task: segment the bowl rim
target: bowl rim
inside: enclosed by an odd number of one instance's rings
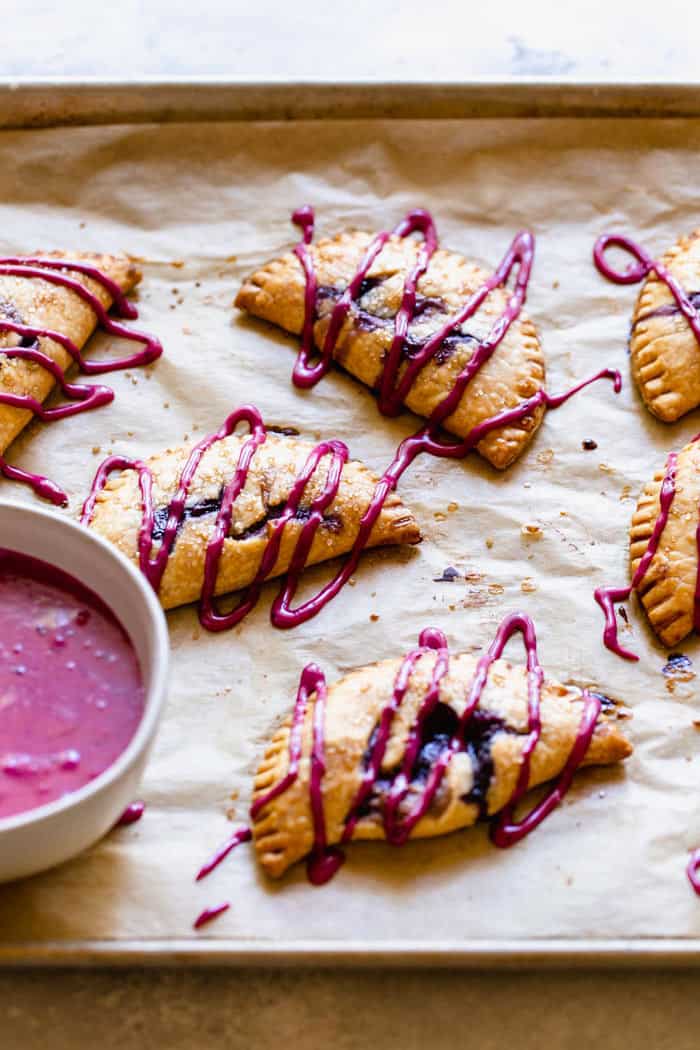
[[[116,563],[138,592],[146,607],[155,632],[155,641],[149,687],[145,693],[143,713],[135,733],[124,750],[108,767],[82,787],[46,804],[0,819],[0,834],[41,823],[85,802],[119,779],[136,761],[147,747],[155,732],[166,701],[169,670],[170,644],[167,623],[164,612],[151,586],[141,572],[113,544],[74,520],[49,509],[18,501],[0,497],[0,525],[4,510],[8,510],[39,519],[47,526],[63,528],[80,537],[80,541],[98,548]],[[80,582],[104,601],[111,610],[111,604],[100,592],[99,588],[80,580]],[[134,647],[132,634],[120,620],[121,625]],[[43,559],[50,565],[55,564],[48,553]]]

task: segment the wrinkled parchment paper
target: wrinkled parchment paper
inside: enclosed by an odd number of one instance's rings
[[[84,941],[148,942],[199,937],[269,946],[343,941],[347,948],[412,942],[423,947],[516,939],[698,937],[700,906],[684,879],[688,848],[700,842],[700,703],[695,679],[670,686],[661,671],[667,655],[655,642],[635,601],[621,639],[642,654],[639,665],[626,664],[603,649],[594,586],[627,582],[627,527],[640,486],[698,429],[697,413],[669,427],[646,412],[629,380],[626,339],[636,289],[609,285],[590,262],[594,238],[606,229],[630,232],[657,254],[698,224],[697,181],[700,127],[690,122],[523,121],[204,126],[55,130],[1,135],[0,210],[3,252],[65,247],[128,251],[142,258],[141,324],[160,334],[166,354],[150,371],[109,376],[118,398],[109,408],[50,425],[32,424],[9,454],[26,468],[44,470],[70,490],[75,514],[98,462],[109,451],[141,456],[215,429],[232,407],[252,399],[271,423],[297,426],[305,437],[338,436],[379,473],[400,439],[418,426],[415,417],[381,418],[367,389],[336,371],[309,393],[290,384],[295,342],[230,308],[241,277],[294,240],[288,214],[304,201],[316,205],[319,235],[349,227],[386,228],[418,204],[434,210],[443,243],[493,268],[517,230],[528,224],[539,238],[528,309],[539,326],[547,359],[549,390],[557,391],[606,364],[621,368],[626,383],[619,398],[602,382],[548,417],[527,454],[503,476],[473,456],[463,463],[421,458],[399,488],[427,537],[419,549],[368,554],[350,586],[317,618],[286,634],[269,626],[272,582],[257,610],[234,632],[210,636],[200,629],[194,607],[168,615],[174,653],[169,706],[142,791],[148,807],[142,822],[116,831],[79,859],[37,878],[0,889],[0,949]],[[375,844],[353,846],[337,879],[321,890],[307,885],[302,865],[276,885],[259,875],[250,847],[241,847],[210,878],[194,885],[196,868],[231,831],[226,813],[245,820],[253,770],[271,726],[292,704],[299,671],[310,658],[322,663],[330,681],[356,665],[406,652],[426,623],[444,628],[455,650],[488,644],[503,614],[518,607],[535,618],[545,670],[567,682],[594,684],[632,707],[635,754],[623,768],[581,772],[564,804],[531,836],[507,852],[491,847],[484,827],[398,850]],[[190,926],[201,907],[231,899],[229,912],[197,935]],[[451,564],[467,576],[453,583],[433,582]],[[0,481],[1,495],[32,500],[25,490]],[[681,646],[700,669],[695,638]],[[309,587],[317,586],[329,570],[310,571]],[[540,539],[524,536],[523,525],[538,525]]]

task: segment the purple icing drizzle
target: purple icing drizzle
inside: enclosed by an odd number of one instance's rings
[[[674,299],[678,310],[686,319],[696,338],[700,343],[700,320],[696,307],[681,285],[664,264],[650,256],[645,249],[630,238],[623,235],[604,234],[596,241],[593,251],[594,263],[601,274],[609,280],[618,284],[635,284],[645,279],[653,271],[668,288]],[[605,254],[610,247],[619,248],[632,256],[635,261],[631,263],[622,271],[615,270],[606,260]],[[637,319],[643,320],[652,315],[648,314]]]
[[[686,869],[687,877],[696,895],[700,896],[700,848],[692,850]]]
[[[218,917],[230,908],[230,902],[223,902],[218,905],[206,908],[198,915],[193,924],[193,929],[198,929],[212,921]]]
[[[233,849],[245,842],[250,841],[252,837],[252,833],[249,827],[244,827],[236,830],[208,859],[202,866],[197,873],[194,881],[200,881],[211,873],[214,869],[218,867]]]
[[[145,802],[138,800],[128,805],[115,824],[114,827],[128,826],[139,821],[143,816],[145,809]]]

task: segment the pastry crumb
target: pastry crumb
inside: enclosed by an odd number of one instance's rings
[[[587,438],[582,441],[582,449],[586,451],[590,451],[597,450],[598,446],[596,441],[590,438]]]
[[[543,531],[541,527],[535,523],[524,523],[521,528],[521,534],[524,538],[537,540],[541,539],[543,535]]]
[[[493,583],[488,585],[488,592],[493,595],[498,595],[504,593],[505,589],[503,585],[497,583]]]
[[[369,618],[371,622],[377,622],[380,618],[379,614],[373,613],[371,613]]]
[[[554,450],[550,448],[542,451],[536,455],[536,459],[540,464],[545,465],[551,463],[554,457]]]
[[[600,463],[598,468],[601,472],[609,474],[615,473],[615,468],[606,463]]]
[[[447,508],[448,512],[452,513],[458,510],[459,506],[459,504],[458,503],[453,501],[449,503]]]
[[[494,544],[494,540],[490,537],[486,537],[485,544],[488,549],[492,549]]]
[[[101,451],[101,447],[98,445],[96,445],[92,447],[92,454],[95,455],[99,454]]]
[[[537,590],[537,586],[531,577],[527,577],[521,581],[521,591],[524,593],[532,593]]]

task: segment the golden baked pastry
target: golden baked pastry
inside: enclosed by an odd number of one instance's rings
[[[654,631],[665,646],[673,648],[697,626],[696,592],[698,588],[698,519],[700,504],[700,442],[696,438],[677,453],[671,453],[663,470],[657,472],[641,493],[630,527],[630,571],[634,581],[645,554],[648,565],[634,585]]]
[[[268,545],[292,492],[315,447],[299,438],[270,432],[254,451],[242,487],[233,504],[230,528],[223,541],[216,568],[214,595],[245,589],[255,581]],[[122,464],[132,468],[110,476],[102,488],[98,481],[93,509],[88,500],[83,520],[148,572],[150,562],[156,560],[168,523],[169,509],[182,481],[183,472],[198,446],[181,446],[152,456],[146,462],[117,460],[117,470]],[[152,579],[165,609],[196,601],[203,595],[207,557],[226,487],[234,481],[248,435],[233,434],[205,439],[206,448],[187,487],[186,497],[163,573]],[[361,519],[373,497],[377,479],[362,462],[347,461],[342,468],[336,494],[324,511],[303,564],[315,564],[351,552],[357,539]],[[330,468],[322,458],[306,483],[298,509],[284,525],[277,555],[265,579],[288,572],[312,503],[322,493]],[[414,518],[394,492],[386,499],[370,533],[366,546],[419,543],[421,536]],[[145,473],[150,480],[151,531],[143,537],[144,505],[141,478]]]
[[[545,378],[544,361],[535,325],[520,309],[500,342],[500,323],[513,294],[500,286],[494,287],[471,317],[441,340],[433,356],[421,367],[401,402],[415,413],[429,419],[453,390],[456,380],[490,336],[497,343],[494,351],[469,379],[452,412],[441,422],[445,429],[465,440],[482,423],[518,406],[542,389]],[[372,389],[379,389],[395,333],[395,325],[409,275],[417,265],[421,243],[406,236],[390,236],[363,278],[336,337],[331,337],[333,360]],[[415,308],[405,336],[397,375],[399,385],[413,357],[456,315],[492,275],[453,251],[436,249],[418,282]],[[290,251],[266,264],[245,280],[235,300],[235,306],[299,336],[305,323],[307,277],[298,255]],[[319,350],[324,347],[334,307],[357,273],[375,236],[367,232],[352,230],[307,246],[316,281],[313,339]],[[504,469],[520,455],[541,423],[545,409],[538,403],[527,414],[485,434],[475,448],[496,467]]]
[[[434,837],[473,825],[478,819],[500,814],[504,818],[493,839],[499,845],[510,845],[548,814],[563,796],[578,765],[607,764],[623,760],[633,750],[617,724],[627,713],[603,696],[543,678],[537,661],[532,623],[516,613],[503,622],[495,643],[481,656],[463,652],[449,657],[440,631],[423,631],[419,648],[403,659],[391,659],[353,671],[327,688],[320,670],[312,664],[304,671],[294,715],[275,732],[256,774],[251,812],[256,853],[265,871],[275,878],[307,854],[317,863],[338,864],[337,844],[356,839],[385,839],[398,845],[410,838]],[[527,789],[560,777],[553,791],[521,824],[512,825],[512,807]],[[500,657],[504,643],[517,629],[525,633],[531,671]],[[541,730],[537,731],[530,704],[538,701]]]
[[[128,292],[142,279],[138,269],[126,255],[106,255],[83,252],[49,252],[36,259],[0,260],[0,394],[28,396],[41,404],[56,386],[55,376],[35,361],[7,355],[3,350],[15,347],[35,347],[63,372],[73,363],[73,357],[62,344],[46,336],[30,337],[7,329],[14,325],[56,332],[69,340],[80,350],[92,334],[99,320],[93,308],[67,284],[55,283],[50,278],[60,275],[80,285],[97,298],[106,311],[114,301],[103,283],[69,266],[60,270],[42,269],[41,260],[64,260],[98,270],[124,293]],[[34,412],[0,402],[0,456],[32,418]],[[7,270],[22,270],[22,273],[3,272]]]
[[[632,372],[644,402],[653,414],[665,422],[671,422],[700,405],[700,346],[697,334],[682,311],[666,281],[652,268],[640,291],[633,315],[630,342]],[[682,238],[658,261],[678,283],[693,310],[700,306],[700,230]]]

